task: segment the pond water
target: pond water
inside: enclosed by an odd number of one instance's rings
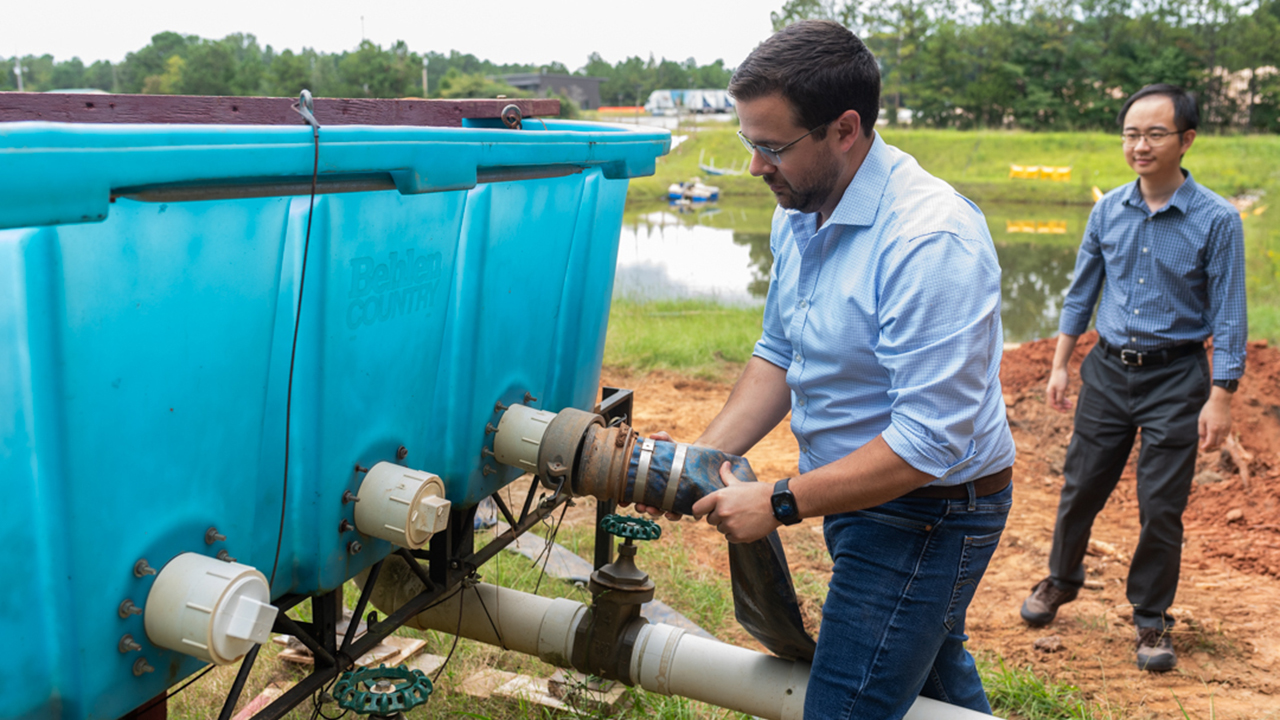
[[[614,296],[638,300],[671,299],[708,299],[731,305],[762,304],[768,288],[772,256],[769,246],[770,221],[775,206],[770,196],[721,201],[714,205],[685,211],[660,203],[628,205],[622,229]],[[1055,335],[1062,299],[1071,280],[1077,248],[1090,210],[1088,206],[1046,206],[988,203],[975,199],[986,215],[1002,269],[1002,317],[1006,342],[1021,342]]]

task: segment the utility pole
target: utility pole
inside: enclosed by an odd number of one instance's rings
[[[17,80],[17,88],[18,92],[23,92],[24,88],[21,64],[21,60],[15,56],[14,72]]]
[[[429,97],[428,89],[428,70],[429,58],[424,54],[423,59],[422,74],[423,96],[424,100]]]

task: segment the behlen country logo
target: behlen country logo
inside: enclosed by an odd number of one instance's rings
[[[352,329],[423,311],[429,314],[434,303],[442,272],[442,253],[419,253],[411,248],[403,252],[391,251],[381,263],[373,256],[358,257],[350,261],[351,279],[346,320],[348,327]]]

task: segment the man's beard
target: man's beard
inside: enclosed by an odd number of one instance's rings
[[[780,174],[766,174],[761,177],[771,189],[781,188],[781,192],[775,191],[778,204],[785,209],[794,209],[804,213],[817,212],[834,192],[839,176],[838,166],[828,158],[822,167],[814,168],[809,177],[809,181],[799,186],[781,178]]]

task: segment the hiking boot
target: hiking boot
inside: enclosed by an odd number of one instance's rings
[[[1154,672],[1164,672],[1173,669],[1176,665],[1177,660],[1168,631],[1157,628],[1138,628],[1138,638],[1136,646],[1136,661],[1139,669]]]
[[[1078,593],[1078,589],[1065,590],[1056,586],[1050,578],[1045,578],[1032,589],[1032,593],[1023,603],[1021,609],[1021,618],[1031,626],[1041,626],[1049,624],[1054,618],[1060,606],[1075,599]]]

